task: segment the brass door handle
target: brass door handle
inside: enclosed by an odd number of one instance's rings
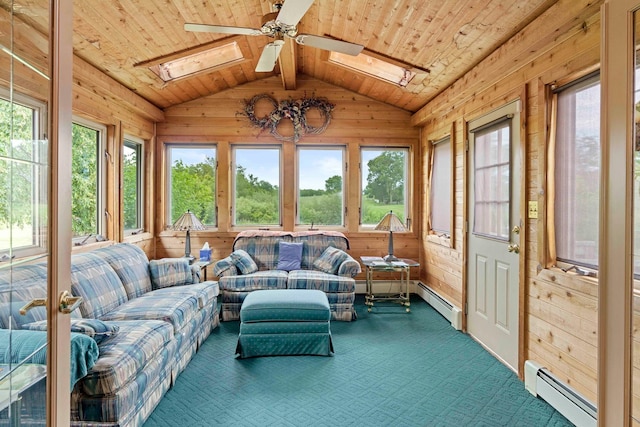
[[[82,302],[83,301],[82,297],[78,296],[73,296],[66,290],[61,293],[59,301],[59,310],[61,313],[68,314],[77,309]]]
[[[30,310],[35,307],[41,306],[45,306],[46,308],[47,303],[47,299],[45,298],[35,298],[29,302],[25,305],[19,310],[20,314],[24,316]]]
[[[518,244],[517,244],[512,243],[508,245],[508,252],[512,252],[518,254],[520,249]]]

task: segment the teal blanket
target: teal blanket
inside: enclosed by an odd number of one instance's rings
[[[24,361],[25,363],[46,364],[46,355],[47,335],[46,331],[14,330],[0,329],[0,364],[18,363]],[[98,358],[99,352],[97,344],[91,337],[78,333],[71,333],[71,371],[70,380],[72,389],[76,382],[86,375]]]

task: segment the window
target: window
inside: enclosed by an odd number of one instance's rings
[[[362,183],[361,206],[361,224],[367,226],[375,226],[387,212],[392,211],[397,215],[403,223],[407,224],[409,208],[408,203],[408,178],[409,150],[405,148],[362,148],[361,153],[361,174]]]
[[[406,87],[416,75],[416,71],[402,66],[396,65],[384,60],[362,53],[355,56],[333,51],[329,54],[329,62],[334,63],[348,69],[357,71],[386,82],[395,84],[402,87]]]
[[[86,238],[82,240],[77,240],[76,244],[85,243],[87,237],[100,235],[103,231],[103,220],[105,209],[104,205],[105,187],[103,156],[105,149],[106,128],[83,120],[75,119],[72,125],[72,233],[74,238]]]
[[[432,144],[430,163],[430,170],[428,187],[429,189],[429,229],[431,233],[444,237],[450,237],[451,231],[451,192],[452,170],[452,150],[450,137],[447,137]]]
[[[43,131],[45,127],[44,105],[23,97],[15,98],[11,103],[8,96],[0,99],[0,255],[14,256],[18,250],[21,257],[46,251],[47,202],[47,185],[48,173],[47,144],[43,137]]]
[[[126,136],[123,145],[123,191],[124,217],[123,219],[125,232],[129,234],[142,230],[144,226],[143,221],[143,167],[142,163],[143,159],[143,144],[141,140]]]
[[[318,148],[298,147],[298,207],[297,211],[298,219],[297,224],[341,226],[344,224],[344,171],[345,165],[343,148]]]
[[[187,146],[169,145],[167,154],[168,176],[168,222],[167,227],[179,219],[183,213],[189,210],[205,225],[216,226],[217,220],[215,199],[216,191],[216,175],[217,159],[215,146]]]
[[[474,160],[474,180],[475,188],[473,233],[506,241],[510,238],[510,172],[510,154],[511,120],[501,120],[497,123],[491,124],[474,132],[475,141]]]
[[[280,191],[280,173],[281,155],[280,148],[276,147],[237,146],[233,149],[233,167],[235,171],[234,178],[233,225],[242,226],[248,225],[255,226],[281,225],[280,202],[281,198]]]
[[[555,228],[555,236],[551,239],[555,245],[555,259],[569,264],[597,268],[598,262],[599,202],[600,163],[600,87],[599,80],[597,76],[560,88],[556,91],[554,99],[557,106],[556,128],[555,141],[551,141],[554,174],[550,197],[553,197],[552,217]]]

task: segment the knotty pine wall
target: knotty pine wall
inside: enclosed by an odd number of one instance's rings
[[[559,268],[548,267],[546,258],[545,187],[546,114],[545,85],[583,75],[597,68],[600,60],[600,3],[583,0],[560,0],[542,15],[429,103],[412,117],[412,123],[421,127],[421,140],[423,169],[426,173],[430,142],[451,134],[455,149],[455,227],[452,248],[428,241],[426,220],[421,224],[420,255],[426,267],[421,270],[421,279],[448,297],[457,306],[462,308],[466,299],[464,284],[465,248],[464,221],[467,209],[466,202],[467,168],[465,146],[467,122],[518,98],[522,100],[525,133],[522,148],[526,155],[521,206],[524,228],[521,238],[521,282],[520,313],[521,335],[520,368],[526,359],[532,359],[542,364],[593,402],[597,402],[597,280],[562,272]],[[526,207],[529,200],[539,201],[539,219],[527,219]]]
[[[273,144],[282,146],[284,159],[281,168],[283,175],[283,231],[295,230],[295,144],[291,142],[280,142],[267,133],[260,134],[258,129],[251,126],[247,118],[236,114],[243,108],[243,102],[258,94],[267,93],[278,101],[314,95],[326,98],[335,105],[329,126],[322,135],[304,135],[297,144],[310,145],[338,145],[346,147],[347,176],[345,180],[347,196],[347,219],[345,228],[333,228],[345,233],[350,241],[350,254],[356,258],[362,255],[386,255],[388,233],[361,230],[359,226],[360,180],[360,146],[410,147],[413,161],[411,183],[415,199],[412,203],[412,218],[420,218],[421,164],[419,157],[419,130],[410,124],[411,113],[299,74],[295,91],[284,91],[280,77],[268,78],[219,93],[165,109],[165,121],[157,124],[157,142],[156,146],[158,177],[157,188],[164,188],[164,153],[166,143],[182,143],[187,144],[216,143],[218,159],[217,193],[219,225],[216,230],[192,233],[192,248],[198,249],[206,240],[213,249],[213,259],[219,259],[228,255],[238,230],[231,227],[229,214],[231,199],[230,152],[231,144]],[[184,252],[184,234],[166,230],[164,194],[158,194],[156,214],[157,256],[178,256]],[[397,256],[419,259],[419,221],[414,221],[413,231],[405,233],[394,233],[394,249]],[[417,278],[418,270],[413,274]]]

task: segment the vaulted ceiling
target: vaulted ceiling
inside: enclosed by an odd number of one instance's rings
[[[328,62],[328,51],[293,43],[290,38],[286,47],[292,51],[272,72],[256,72],[255,68],[264,46],[272,40],[268,37],[184,31],[184,23],[197,23],[254,28],[261,28],[263,16],[273,11],[273,0],[75,0],[73,48],[75,54],[160,108],[164,108],[278,74],[282,74],[284,87],[295,87],[295,75],[304,74],[414,113],[553,4],[552,0],[315,0],[297,26],[298,32],[322,36],[363,45],[366,53],[418,72],[405,88]],[[245,58],[227,67],[200,72],[187,77],[165,82],[149,70],[148,65],[208,47],[220,45],[230,40],[237,41]],[[15,1],[19,18],[38,28],[44,28],[38,9],[43,2],[38,0]]]

